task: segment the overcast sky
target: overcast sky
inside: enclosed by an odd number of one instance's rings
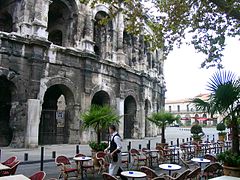
[[[166,99],[171,100],[175,100],[185,98],[191,98],[201,93],[207,93],[206,86],[208,81],[211,76],[216,70],[216,68],[205,69],[201,69],[200,66],[204,59],[203,55],[199,53],[196,53],[195,49],[191,46],[184,45],[179,49],[176,48],[173,52],[172,51],[165,62],[164,68],[167,90],[166,95]],[[236,38],[234,39],[232,38],[227,40],[227,46],[224,52],[223,63],[225,70],[230,70],[234,72],[240,77],[240,41]]]

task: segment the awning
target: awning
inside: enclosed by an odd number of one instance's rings
[[[198,117],[200,118],[194,118],[199,121],[203,121],[210,120],[208,118],[204,118]]]
[[[191,118],[185,117],[184,117],[179,120],[191,120]]]

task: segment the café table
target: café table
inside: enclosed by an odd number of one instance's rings
[[[171,171],[182,169],[180,168],[182,167],[176,164],[161,164],[160,166],[159,164],[159,168],[166,170],[170,171],[169,172],[169,176],[171,176]]]
[[[122,152],[121,155],[122,156],[128,156],[130,154],[126,152]]]
[[[121,175],[127,177],[128,178],[132,178],[132,180],[136,179],[137,178],[142,178],[146,177],[146,174],[142,172],[138,171],[125,171],[121,172]]]
[[[8,176],[0,177],[0,180],[31,180],[29,178],[21,174],[17,174],[19,175],[14,175]]]
[[[228,176],[219,176],[221,177],[217,177],[209,179],[210,180],[240,180],[240,178],[236,177]]]
[[[201,169],[202,169],[202,163],[208,163],[212,162],[208,159],[200,158],[192,158],[191,161],[196,162],[200,163],[199,164]]]
[[[84,179],[83,174],[83,170],[84,170],[83,166],[83,162],[86,161],[88,161],[92,159],[91,157],[74,157],[73,160],[75,160],[77,163],[78,168],[77,166],[78,172],[80,168],[81,174],[81,179]],[[78,173],[79,175],[79,172]]]

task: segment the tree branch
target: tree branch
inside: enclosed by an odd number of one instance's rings
[[[228,3],[224,0],[208,0],[213,3],[217,6],[229,16],[239,21],[240,21],[240,10],[239,12],[238,8],[230,7]]]

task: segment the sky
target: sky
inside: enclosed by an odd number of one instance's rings
[[[164,63],[164,72],[167,90],[166,95],[166,100],[176,100],[186,98],[192,98],[197,95],[207,93],[206,86],[209,79],[212,75],[212,74],[218,70],[215,68],[204,69],[200,68],[201,64],[204,60],[205,56],[200,53],[196,53],[195,49],[191,46],[184,45],[180,48],[176,48],[171,52],[167,58]],[[227,45],[224,51],[224,55],[222,64],[223,64],[225,70],[230,70],[240,76],[240,41],[236,38],[229,38],[226,42]]]

